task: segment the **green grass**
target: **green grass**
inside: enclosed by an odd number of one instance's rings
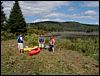
[[[68,40],[62,40],[64,41],[56,40],[55,48],[55,52],[54,53],[50,52],[47,50],[43,49],[39,54],[31,56],[28,55],[28,52],[25,52],[21,55],[19,55],[17,47],[17,41],[15,40],[7,40],[5,41],[1,41],[1,75],[80,75],[78,74],[83,75],[81,74],[90,75],[99,75],[99,63],[94,59],[93,59],[90,57],[85,56],[81,53],[76,51],[68,50],[71,45],[72,41]],[[47,39],[46,39],[47,41],[49,40]]]
[[[92,57],[93,58],[97,60],[98,62],[99,60],[99,38],[97,37],[93,38],[87,38],[81,39],[83,38],[72,39],[74,40],[66,39],[60,39],[56,40],[57,42],[56,43],[56,47],[59,48],[65,48],[69,50],[77,51],[81,53],[83,53],[83,55]]]

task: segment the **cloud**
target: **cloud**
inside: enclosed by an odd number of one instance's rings
[[[95,11],[88,8],[87,9],[89,10],[82,13],[78,12],[78,14],[76,13],[74,14],[68,13],[71,12],[75,13],[74,12],[74,10],[77,10],[75,9],[79,10],[77,9],[79,8],[74,7],[73,3],[75,2],[67,1],[19,1],[20,6],[23,14],[25,18],[27,21],[31,21],[33,19],[37,19],[32,21],[35,21],[33,22],[44,21],[50,21],[48,20],[53,21],[53,20],[56,21],[64,21],[65,19],[69,19],[69,18],[73,20],[78,19],[85,19],[83,20],[87,19],[91,19],[89,20],[93,19],[97,19],[99,15],[98,16],[98,12]],[[4,11],[7,16],[8,17],[10,13],[11,9],[13,6],[14,1],[3,1]],[[99,7],[99,1],[84,1],[82,2],[83,4],[81,5],[85,6],[82,8],[84,9],[84,7],[95,7]],[[62,10],[65,10],[65,12],[62,12]],[[66,9],[62,9],[64,8],[66,7]],[[66,11],[70,11],[68,12]],[[79,9],[80,10],[80,7]]]
[[[59,7],[65,4],[67,2],[63,1],[19,1],[20,3],[20,5],[22,9],[23,14],[26,15],[42,15],[53,11],[57,8],[55,7]]]
[[[100,25],[98,24],[100,23],[96,22],[97,25]]]
[[[66,14],[55,12],[51,13],[49,13],[49,14],[44,17],[48,17],[46,18],[50,17],[66,17]]]
[[[66,14],[54,12],[53,13],[49,13],[49,14],[41,18],[37,19],[31,22],[35,22],[33,23],[37,22],[46,21],[55,21],[62,22],[67,21],[63,19],[65,18],[66,20],[67,18],[71,18],[72,20],[77,19],[96,19],[96,17],[87,15],[83,15],[75,14]]]
[[[3,2],[2,6],[3,4],[4,9],[3,9],[7,17],[9,17],[10,12],[13,5],[14,1],[1,1]]]
[[[76,8],[71,6],[71,7],[68,8],[68,10],[72,11],[76,10]]]
[[[57,19],[53,19],[55,20],[53,21],[64,22],[64,19],[59,18],[55,18]]]
[[[23,14],[25,16],[38,15],[42,15],[53,11],[56,10],[56,7],[59,7],[63,5],[68,5],[68,2],[66,1],[19,1],[20,6]],[[14,1],[3,1],[4,7],[5,7],[5,11],[8,16],[9,13],[7,12],[11,12],[10,11],[13,6]],[[6,9],[9,7],[9,10]]]
[[[92,10],[87,10],[89,11],[85,11],[84,14],[89,15],[96,15],[98,13],[96,11]]]
[[[52,13],[50,13],[43,18],[70,18],[75,19],[73,18],[79,19],[77,18],[82,19],[95,19],[97,17],[89,15],[85,15],[73,14],[67,14],[54,12]]]
[[[99,20],[95,23],[99,25]]]
[[[88,16],[76,14],[71,14],[73,15],[66,15],[66,17],[79,19],[95,19],[95,17],[87,15]]]
[[[88,7],[99,7],[99,1],[84,1],[83,4],[83,6]]]
[[[37,19],[31,22],[33,22],[34,23],[44,21],[50,21],[50,19]]]
[[[3,6],[6,7],[12,7],[12,6],[14,2],[15,1],[1,1],[3,2]]]
[[[64,20],[60,18],[54,18],[56,19],[50,18],[42,18],[44,19],[40,18],[42,19],[37,19],[31,22],[33,23],[45,21],[55,21],[60,22],[64,22]]]

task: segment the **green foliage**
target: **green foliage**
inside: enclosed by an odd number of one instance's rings
[[[38,46],[38,38],[36,37],[31,37],[30,41],[32,44],[32,46]]]
[[[28,26],[27,33],[31,34],[35,34],[39,35],[42,34],[44,35],[48,32],[42,29],[37,29],[31,26],[29,28]]]
[[[30,25],[35,29],[42,30],[40,29],[47,31],[81,31],[88,32],[99,31],[99,26],[98,25],[94,25],[84,24],[76,22],[55,22],[49,21],[45,21],[45,22],[31,23]]]
[[[25,37],[25,41],[27,42],[29,47],[38,46],[38,37],[27,35]]]
[[[62,46],[63,44],[66,40],[66,39],[62,40],[63,41],[57,40],[56,39],[56,44],[54,45],[61,44],[57,47],[59,48],[55,48],[55,52],[53,53],[43,49],[39,54],[31,56],[28,55],[28,52],[25,52],[21,55],[20,56],[17,48],[16,45],[16,39],[12,39],[14,40],[1,41],[1,75],[60,75],[58,74],[63,75],[67,75],[65,74],[74,75],[84,75],[82,74],[89,75],[99,75],[99,63],[93,59],[90,58],[82,55],[79,53],[75,52],[71,50],[66,50],[65,48],[67,47],[63,48],[62,47],[60,51],[59,46]],[[73,41],[69,40],[67,38],[67,45]],[[98,54],[94,54],[94,58],[95,57],[99,59]],[[82,41],[80,40],[82,39],[77,39],[79,40],[76,40],[78,42]],[[96,42],[94,43],[98,43],[98,39],[94,41]],[[49,39],[47,38],[46,38],[47,40]],[[74,40],[73,42],[75,42],[75,40]],[[83,39],[82,42],[84,41]],[[60,43],[61,42],[63,43]]]
[[[8,25],[8,29],[10,29],[10,32],[13,33],[19,32],[20,33],[25,33],[26,31],[26,24],[21,11],[18,1],[15,1],[15,3],[12,9],[11,8],[10,16],[8,20],[8,24],[6,25]]]
[[[49,44],[50,38],[46,37],[45,38],[45,44]]]
[[[15,34],[3,31],[1,31],[1,40],[5,40],[14,39],[16,38],[16,35]]]
[[[94,38],[89,38],[81,39],[81,38],[71,41],[73,40],[67,39],[56,40],[56,47],[59,48],[64,48],[72,50],[81,52],[82,53],[87,56],[93,57],[94,59],[98,60],[99,58],[98,59],[99,55],[98,56],[99,52],[99,41],[98,37]]]

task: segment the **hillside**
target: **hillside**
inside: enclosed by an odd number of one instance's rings
[[[31,26],[35,29],[42,29],[46,31],[81,31],[88,32],[99,31],[99,26],[98,25],[90,24],[85,24],[77,22],[58,22],[48,21],[44,21],[44,22],[30,23],[30,27]]]
[[[39,54],[35,55],[34,55],[30,57],[28,54],[28,52],[23,53],[25,54],[19,55],[18,52],[16,40],[8,40],[6,41],[2,41],[1,44],[1,75],[20,75],[18,74],[23,75],[99,75],[99,64],[96,60],[91,58],[91,57],[84,56],[83,54],[76,51],[69,50],[62,48],[55,48],[55,52],[54,53],[47,51],[49,50],[43,49]]]

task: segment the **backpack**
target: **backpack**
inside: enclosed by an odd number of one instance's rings
[[[44,42],[44,38],[42,37],[40,37],[39,42],[42,43]]]

